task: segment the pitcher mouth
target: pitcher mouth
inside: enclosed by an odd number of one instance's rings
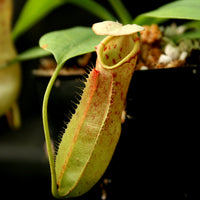
[[[131,59],[136,57],[139,52],[140,48],[140,44],[139,39],[137,33],[135,33],[131,35],[117,36],[109,36],[104,39],[100,44],[97,49],[97,51],[98,59],[101,64],[103,68],[109,69],[113,69],[119,67],[123,64],[129,62]]]

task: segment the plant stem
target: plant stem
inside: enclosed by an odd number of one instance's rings
[[[51,78],[49,82],[44,96],[43,103],[42,115],[43,117],[43,124],[45,137],[47,149],[49,159],[51,174],[52,192],[52,193],[55,197],[59,197],[57,191],[57,185],[55,169],[55,163],[54,154],[51,145],[51,141],[49,129],[48,120],[48,110],[47,112],[48,106],[48,102],[51,90],[57,77],[59,72],[61,69],[63,65],[61,64],[59,65],[58,65],[54,72],[54,73]]]
[[[112,6],[115,11],[118,15],[120,19],[123,24],[127,24],[131,23],[132,19],[131,15],[130,14],[124,5],[121,0],[108,0],[109,2]]]

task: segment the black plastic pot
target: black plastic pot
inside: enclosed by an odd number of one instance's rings
[[[134,75],[129,90],[127,101],[127,118],[122,130],[121,137],[114,156],[114,164],[111,163],[114,172],[113,179],[113,191],[120,191],[117,193],[123,197],[124,193],[127,197],[133,195],[136,199],[144,197],[158,197],[162,198],[167,196],[172,197],[174,192],[177,192],[177,187],[182,189],[182,196],[184,192],[193,197],[199,197],[198,189],[200,185],[198,182],[200,175],[199,169],[200,165],[198,161],[199,153],[199,134],[200,128],[199,124],[200,118],[200,98],[199,94],[200,78],[200,68],[188,67],[187,68],[165,69],[159,70],[137,71]],[[111,196],[113,195],[117,198],[116,193],[112,192]]]

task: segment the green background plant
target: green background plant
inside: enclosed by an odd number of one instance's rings
[[[85,0],[81,1],[77,0],[59,0],[61,1],[53,0],[42,0],[38,1],[32,0],[28,0],[23,8],[19,17],[13,29],[12,34],[13,39],[16,40],[25,32],[29,30],[29,29],[52,11],[57,8],[65,4],[72,4],[80,7],[97,16],[102,20],[118,20],[124,24],[131,23],[135,23],[140,25],[156,23],[159,24],[168,20],[169,19],[181,19],[196,20],[200,20],[199,9],[200,11],[200,4],[199,0],[179,0],[166,4],[155,10],[141,14],[133,19],[131,15],[125,7],[121,0],[107,0],[110,4],[115,12],[117,17],[113,16],[109,10],[108,10],[99,3],[98,3],[93,0]],[[30,59],[42,57],[46,55],[50,55],[50,53],[42,50],[38,47],[34,47],[33,50],[29,50],[24,52],[14,59],[17,61],[22,61]],[[200,38],[200,31],[196,29],[195,33],[191,33],[190,37],[195,38]],[[6,67],[5,65],[0,67]]]

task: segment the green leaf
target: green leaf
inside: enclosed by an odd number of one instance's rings
[[[95,46],[99,44],[99,43],[103,38],[104,37],[95,35],[91,28],[81,27],[76,27],[74,28],[52,32],[45,35],[41,38],[40,43],[40,44],[43,48],[46,47],[45,50],[39,47],[34,47],[23,52],[19,54],[13,59],[4,65],[0,66],[0,68],[5,68],[9,66],[9,65],[19,61],[24,61],[32,59],[34,59],[46,56],[53,54],[55,57],[58,64],[62,64],[67,60],[78,55],[84,54],[90,52],[95,51]]]
[[[37,22],[45,16],[51,11],[57,7],[66,2],[62,0],[57,1],[59,0],[28,0],[25,5],[20,15],[18,20],[15,25],[12,34],[12,36],[14,40],[18,37]]]
[[[31,48],[19,54],[14,58],[5,64],[0,66],[0,69],[8,67],[12,64],[16,62],[29,60],[43,57],[51,55],[51,53],[39,47],[34,47],[32,48]]]
[[[32,59],[40,58],[43,57],[48,56],[52,53],[46,51],[43,49],[39,47],[34,47],[32,48],[27,50],[19,54],[16,58],[18,61],[24,61]]]
[[[46,34],[41,38],[39,43],[41,47],[48,51],[50,51],[54,56],[56,60],[58,65],[63,64],[70,58],[86,53],[95,51],[95,46],[98,45],[103,38],[102,36],[95,35],[91,28],[83,27],[75,27],[69,29],[58,31],[53,32]]]
[[[172,2],[165,5],[155,10],[142,14],[142,16],[151,17],[161,18],[186,19],[196,20],[200,20],[200,13],[199,15],[200,7],[200,1],[198,0],[177,0],[179,1]]]

